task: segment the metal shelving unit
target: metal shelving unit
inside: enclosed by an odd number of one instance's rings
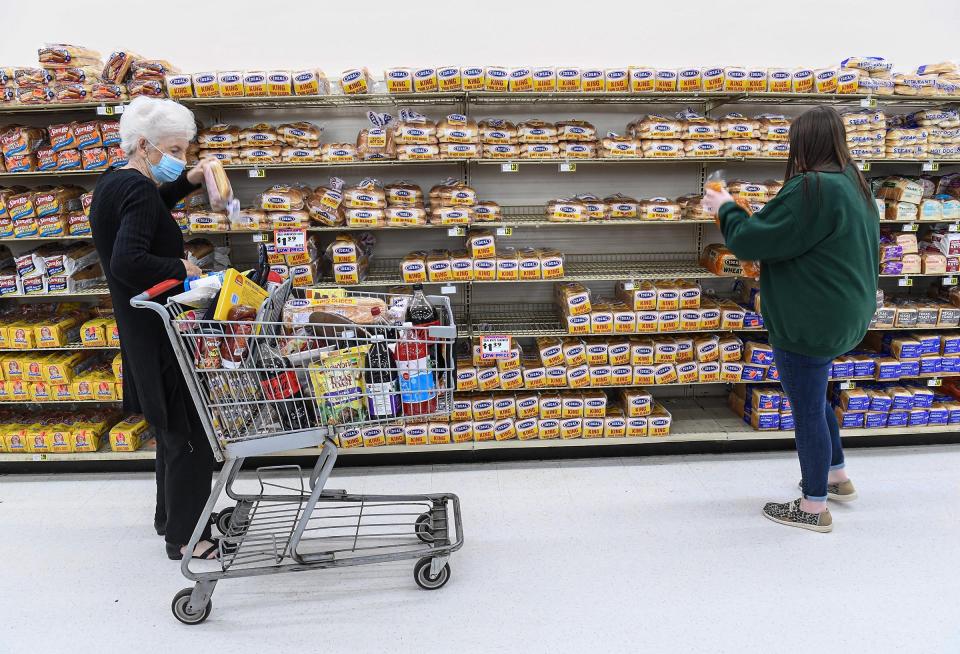
[[[64,346],[54,347],[45,347],[41,346],[28,349],[8,348],[0,348],[0,352],[23,353],[33,351],[101,351],[119,350],[119,346],[85,346],[79,342],[74,342]]]
[[[50,293],[52,292],[33,294],[12,294],[0,295],[0,299],[39,299],[43,300],[77,298],[84,298],[105,297],[109,296],[109,290],[106,283],[102,282],[94,285],[89,288],[67,293]]]
[[[18,238],[8,237],[0,238],[0,243],[20,243],[43,242],[54,242],[68,240],[92,240],[92,235],[64,235],[62,236],[56,236],[40,237],[42,236]]]

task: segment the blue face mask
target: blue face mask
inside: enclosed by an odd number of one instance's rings
[[[159,183],[165,183],[174,181],[179,178],[186,166],[186,162],[162,151],[151,142],[147,142],[163,156],[157,164],[153,164],[148,161],[149,166],[152,177]]]

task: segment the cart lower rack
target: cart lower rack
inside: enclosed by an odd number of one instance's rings
[[[184,624],[199,624],[209,618],[215,586],[224,579],[416,559],[414,579],[421,588],[434,591],[450,580],[449,556],[464,544],[459,501],[455,494],[361,495],[326,488],[337,457],[337,441],[368,427],[403,419],[426,420],[449,413],[452,398],[456,326],[446,296],[386,296],[336,293],[325,297],[293,298],[289,280],[266,293],[258,308],[241,307],[223,320],[212,320],[172,298],[161,304],[154,299],[171,291],[178,283],[169,280],[132,299],[133,306],[153,310],[164,320],[166,331],[216,458],[224,462],[181,562],[182,574],[196,584],[177,593],[172,602],[173,615]],[[241,493],[235,485],[245,457],[322,445],[321,454],[307,476],[299,466],[259,467],[253,492]],[[218,542],[219,569],[204,571],[191,570],[194,548],[204,539],[212,520],[222,535]],[[414,325],[397,320],[411,311],[424,319]],[[222,495],[232,505],[214,514]],[[392,312],[394,325],[379,314]]]

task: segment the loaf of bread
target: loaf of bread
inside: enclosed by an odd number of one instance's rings
[[[565,121],[559,121],[555,126],[557,133],[557,139],[560,141],[596,141],[596,128],[590,123],[586,121],[572,119]]]
[[[279,141],[291,147],[306,148],[318,148],[320,145],[320,138],[322,129],[316,125],[305,121],[297,121],[299,122],[281,124],[276,127],[275,133]]]
[[[499,222],[502,218],[502,211],[499,204],[492,201],[483,201],[473,205],[474,217],[475,222]],[[957,202],[958,206],[960,206],[960,202]]]
[[[467,225],[473,222],[473,211],[472,207],[466,206],[435,206],[431,207],[429,221],[431,224],[444,225]]]
[[[549,222],[584,222],[589,220],[584,203],[576,199],[558,199],[546,203],[545,208],[545,215]]]
[[[346,226],[351,227],[382,227],[386,226],[386,214],[384,209],[360,208],[349,208],[344,211]]]
[[[239,150],[235,149],[210,149],[208,150],[199,150],[197,154],[197,159],[210,158],[216,159],[224,165],[239,164],[240,160]]]
[[[618,193],[602,199],[606,207],[606,216],[612,219],[617,218],[636,218],[638,214],[638,208],[639,204],[636,199]]]
[[[262,164],[279,163],[281,160],[281,146],[257,146],[255,147],[240,148],[239,153],[241,162],[248,164]]]
[[[354,144],[348,143],[331,143],[329,144],[324,144],[321,149],[323,161],[328,162],[336,162],[353,161],[357,160],[357,152]]]
[[[689,220],[712,220],[716,217],[705,208],[702,204],[703,195],[691,194],[677,198],[677,203],[680,207],[682,219]]]
[[[304,209],[309,190],[304,187],[281,184],[277,184],[270,187],[260,195],[258,203],[263,210],[270,211],[294,211]]]
[[[439,146],[435,144],[421,144],[417,145],[397,145],[397,158],[400,160],[419,160],[434,159],[439,157]]]
[[[518,158],[520,154],[520,147],[516,144],[495,144],[491,145],[483,145],[482,154],[483,158],[496,159],[511,159]]]
[[[126,51],[114,51],[108,57],[105,64],[100,73],[100,77],[103,81],[115,84],[121,83],[126,77],[131,65],[135,59],[141,59],[142,57],[134,52]]]
[[[707,118],[692,111],[688,110],[677,114],[677,119],[682,121],[682,126],[680,132],[680,136],[684,139],[705,140],[709,140],[718,138],[719,132],[719,125],[717,121]]]
[[[417,185],[407,181],[399,181],[387,185],[385,189],[387,204],[390,206],[409,206],[422,205],[424,197],[421,188]]]
[[[200,147],[209,149],[222,148],[238,148],[240,144],[240,128],[234,125],[220,124],[216,124],[198,131],[197,142]]]
[[[276,128],[266,123],[257,123],[259,124],[240,129],[240,145],[243,147],[251,147],[272,146],[277,145],[278,139]]]
[[[445,159],[458,159],[475,158],[479,157],[480,151],[480,146],[475,143],[465,144],[467,143],[454,143],[440,142],[439,149],[440,158]]]
[[[612,158],[631,157],[639,157],[643,156],[640,139],[629,136],[621,136],[610,133],[600,141],[602,150],[599,156]]]
[[[559,146],[559,157],[565,159],[582,159],[595,158],[597,155],[597,145],[596,141],[560,141]]]
[[[650,114],[645,117],[628,125],[628,134],[635,138],[648,139],[677,139],[683,134],[683,126],[681,121],[673,118],[669,118],[658,114]]]
[[[750,157],[759,155],[762,148],[762,142],[755,139],[743,140],[745,139],[727,139],[725,142],[725,156],[730,157]]]
[[[304,164],[317,163],[322,161],[322,152],[320,148],[288,147],[284,147],[281,151],[281,161],[288,163],[293,163]]]
[[[683,141],[677,140],[654,139],[641,141],[642,156],[645,158],[683,158],[685,154]]]
[[[358,133],[356,149],[358,155],[362,160],[392,159],[396,158],[396,148],[393,129],[389,128],[379,127],[364,128]]]
[[[436,135],[439,142],[444,143],[477,144],[480,142],[480,134],[477,122],[473,119],[461,114],[450,114],[438,122],[436,128]]]
[[[42,67],[51,69],[85,65],[102,67],[103,63],[99,52],[80,46],[68,44],[47,44],[38,50],[38,55],[39,62]]]
[[[738,138],[749,139],[757,138],[760,125],[758,120],[754,119],[750,119],[738,113],[729,113],[720,120],[720,137],[726,139],[734,139]]]
[[[342,92],[347,95],[362,94],[367,94],[372,84],[369,72],[366,68],[358,68],[345,70],[340,77],[340,84]]]
[[[376,179],[366,178],[357,185],[343,188],[343,204],[345,208],[352,209],[365,208],[382,209],[387,206],[385,191]]]
[[[436,126],[432,121],[424,120],[400,120],[393,126],[394,141],[399,145],[437,144],[437,130]]]
[[[526,159],[554,159],[559,158],[559,145],[556,143],[520,143],[520,157]]]
[[[758,124],[757,135],[761,140],[774,141],[789,141],[789,136],[790,122],[785,116],[776,114],[760,114],[755,118]]]
[[[427,214],[422,206],[409,206],[393,205],[386,208],[385,213],[387,226],[396,227],[423,225],[427,225]]]
[[[706,269],[715,274],[720,275],[739,275],[743,272],[739,261],[733,253],[725,246],[721,244],[710,244],[704,250],[700,258],[700,262]]]
[[[784,141],[762,141],[759,155],[763,156],[785,158],[789,157],[789,143]]]
[[[333,206],[324,201],[328,189],[324,187],[318,187],[315,191],[308,196],[306,203],[310,219],[315,223],[326,226],[338,226],[343,225],[345,221],[344,210],[340,203]]]
[[[600,220],[609,218],[609,208],[607,204],[597,196],[592,194],[580,194],[574,198],[583,203],[587,217],[591,220]]]
[[[479,122],[478,126],[481,144],[513,144],[518,143],[518,133],[517,126],[509,121],[498,119],[487,119]]]
[[[477,198],[476,190],[459,181],[450,180],[446,183],[437,185],[430,189],[429,196],[431,207],[468,206],[472,206],[476,204]]]
[[[724,142],[721,140],[684,140],[684,157],[695,157],[699,158],[710,157],[723,157],[726,149]]]
[[[522,144],[541,143],[556,143],[558,140],[558,131],[555,125],[538,119],[531,119],[518,124],[517,128],[518,138],[518,142]]]
[[[666,198],[660,197],[641,201],[638,208],[638,215],[641,220],[653,220],[672,221],[681,219],[681,211],[679,203],[671,201]]]

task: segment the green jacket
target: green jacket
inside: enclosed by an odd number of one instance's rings
[[[861,341],[875,312],[879,265],[879,219],[875,204],[863,198],[851,167],[843,173],[809,172],[789,179],[774,199],[752,216],[730,201],[719,209],[720,226],[730,250],[741,260],[761,261],[761,308],[771,344],[784,350],[815,357],[836,357],[852,349]]]

